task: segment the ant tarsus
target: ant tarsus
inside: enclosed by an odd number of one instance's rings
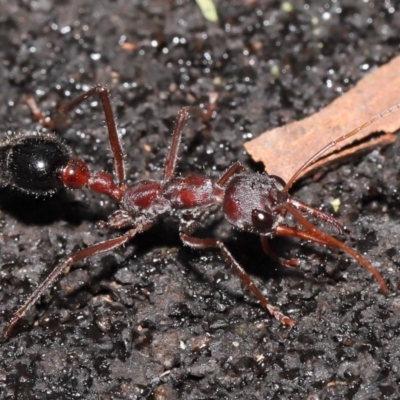
[[[113,229],[129,229],[121,235],[90,246],[67,257],[59,263],[22,306],[16,312],[2,334],[2,339],[6,340],[18,322],[67,267],[92,256],[118,248],[151,227],[165,214],[181,213],[180,238],[184,244],[194,249],[218,248],[225,259],[248,289],[259,301],[262,307],[284,325],[293,326],[296,322],[271,305],[221,240],[213,238],[200,238],[193,236],[199,224],[196,218],[211,207],[220,206],[228,222],[236,228],[260,235],[263,250],[277,262],[292,267],[298,266],[298,260],[283,260],[272,253],[268,245],[268,238],[276,236],[288,236],[315,242],[322,245],[337,247],[353,258],[371,273],[380,285],[383,292],[387,293],[387,285],[378,271],[357,252],[332,236],[322,231],[304,217],[311,216],[333,226],[340,233],[344,232],[342,225],[333,217],[289,196],[288,191],[301,172],[337,143],[355,134],[368,125],[400,108],[400,104],[390,108],[354,130],[340,137],[323,148],[300,168],[287,183],[277,176],[250,172],[237,161],[216,181],[204,175],[192,174],[183,177],[175,176],[178,150],[184,126],[189,116],[188,109],[184,108],[178,112],[172,135],[171,144],[165,161],[162,181],[144,180],[130,184],[125,183],[125,170],[123,149],[116,127],[108,90],[103,86],[96,86],[62,107],[61,113],[66,114],[95,94],[100,97],[106,120],[108,135],[113,157],[115,178],[109,173],[102,171],[92,174],[88,166],[83,160],[72,157],[71,150],[52,134],[19,136],[0,148],[0,166],[4,174],[4,183],[36,195],[50,194],[61,187],[76,189],[83,188],[108,196],[116,201],[121,208],[109,217],[106,226]],[[295,225],[284,224],[288,213],[294,219]],[[20,165],[23,157],[33,161],[26,165]],[[42,117],[36,109],[36,118]]]

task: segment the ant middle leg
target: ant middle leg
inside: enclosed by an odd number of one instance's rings
[[[164,167],[164,172],[163,181],[165,182],[172,178],[175,172],[177,160],[177,156],[184,126],[189,117],[189,112],[187,108],[184,108],[178,111],[173,131],[171,143],[169,148]],[[245,168],[240,162],[236,162],[223,174],[217,182],[218,186],[225,186],[230,178],[230,177],[239,172],[245,169]]]
[[[194,249],[218,248],[221,252],[225,259],[248,289],[252,292],[259,301],[261,306],[265,309],[275,318],[281,323],[285,325],[292,326],[296,323],[294,320],[286,316],[280,311],[278,307],[272,305],[269,302],[254,283],[250,277],[240,265],[229,251],[225,245],[219,240],[211,238],[206,239],[193,237],[181,231],[180,236],[183,243]]]
[[[172,139],[165,162],[164,168],[164,172],[163,181],[165,182],[172,178],[175,172],[177,160],[177,156],[184,126],[189,117],[189,113],[187,108],[184,108],[178,111],[172,135]]]

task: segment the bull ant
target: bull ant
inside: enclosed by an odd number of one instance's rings
[[[108,90],[103,86],[96,86],[62,107],[61,112],[66,114],[94,95],[98,95],[102,101],[114,164],[114,176],[104,171],[92,174],[84,161],[72,156],[69,148],[52,134],[17,136],[0,148],[0,166],[7,184],[23,191],[36,195],[47,195],[62,187],[74,189],[83,188],[108,196],[119,204],[120,208],[109,217],[106,224],[110,229],[127,230],[123,234],[88,247],[64,258],[52,271],[14,315],[2,334],[3,341],[7,339],[18,322],[65,269],[84,259],[122,246],[139,234],[149,229],[164,215],[174,213],[180,214],[180,238],[184,244],[194,249],[216,248],[220,250],[223,256],[245,285],[256,297],[263,308],[284,325],[293,326],[295,321],[284,314],[267,300],[221,240],[213,238],[200,238],[193,236],[199,225],[199,217],[212,206],[220,206],[228,222],[238,229],[259,235],[265,252],[276,261],[288,266],[297,266],[297,260],[283,260],[272,253],[267,244],[269,238],[277,236],[289,236],[339,248],[353,258],[371,273],[379,284],[383,292],[387,293],[387,286],[380,273],[356,251],[330,235],[322,231],[304,217],[308,215],[330,224],[342,233],[342,225],[331,216],[292,197],[287,193],[299,175],[329,149],[373,123],[400,108],[399,104],[383,112],[354,130],[329,143],[304,164],[287,183],[277,176],[254,173],[248,170],[237,161],[216,181],[204,175],[192,174],[179,178],[175,174],[178,150],[184,126],[189,116],[188,110],[184,108],[178,112],[172,135],[171,143],[165,162],[162,181],[143,180],[129,185],[125,183],[125,170],[122,144],[115,123]],[[295,226],[285,225],[285,219],[289,214],[296,222]]]

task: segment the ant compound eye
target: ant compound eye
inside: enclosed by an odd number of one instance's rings
[[[270,231],[272,229],[273,223],[273,217],[271,213],[262,210],[254,209],[251,214],[252,222],[253,225],[257,232],[261,233],[265,233]]]
[[[283,190],[286,185],[286,182],[280,177],[276,175],[270,175],[270,177],[276,184],[279,190]]]

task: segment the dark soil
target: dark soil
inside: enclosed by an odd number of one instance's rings
[[[281,325],[263,311],[216,251],[196,252],[183,248],[178,238],[177,221],[169,218],[121,249],[91,259],[75,267],[56,284],[28,314],[0,350],[0,399],[396,399],[400,398],[400,296],[400,259],[399,144],[346,162],[313,180],[300,182],[291,193],[308,203],[332,213],[331,199],[340,199],[341,205],[336,217],[346,225],[345,242],[365,255],[383,275],[391,290],[386,297],[372,277],[356,262],[334,250],[290,240],[273,240],[274,251],[285,257],[299,257],[302,267],[295,272],[279,266],[263,255],[258,237],[232,231],[225,223],[216,220],[211,233],[222,237],[270,300],[298,322],[292,330]],[[400,53],[400,9],[397,2],[340,0],[333,2],[216,0],[220,22],[206,22],[194,0],[7,1],[2,0],[0,22],[0,111],[3,135],[36,129],[23,96],[33,96],[42,111],[54,111],[60,102],[71,99],[97,83],[108,85],[125,147],[129,179],[160,178],[175,114],[184,105],[208,105],[211,91],[219,94],[215,117],[207,123],[193,117],[185,130],[178,172],[197,171],[217,177],[236,159],[254,171],[262,170],[245,153],[242,143],[268,129],[310,115],[331,102],[369,72]],[[63,256],[115,234],[95,226],[116,208],[109,200],[84,191],[62,192],[50,198],[36,199],[4,187],[0,192],[1,244],[0,292],[0,326],[4,327],[12,314]],[[71,115],[71,124],[58,132],[66,142],[96,170],[111,167],[103,116],[96,98]]]

